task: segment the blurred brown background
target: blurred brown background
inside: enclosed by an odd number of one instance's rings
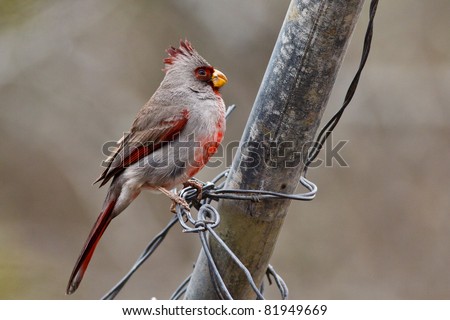
[[[162,80],[164,49],[186,36],[206,59],[226,73],[230,81],[223,91],[225,102],[239,105],[229,124],[225,142],[239,140],[288,6],[289,0],[215,1],[199,0],[179,1],[59,0],[1,0],[0,8],[0,203],[0,299],[65,299],[66,282],[83,243],[98,213],[106,190],[90,185],[100,172],[103,142],[117,139],[128,129],[137,111],[147,100]],[[309,177],[319,185],[319,194],[313,202],[293,203],[271,262],[289,285],[291,299],[450,299],[450,196],[450,108],[450,36],[450,1],[403,0],[399,1],[381,1],[376,19],[373,48],[354,100],[336,130],[332,140],[350,140],[340,152],[350,167],[321,167],[310,171]],[[148,242],[167,223],[169,201],[163,196],[143,193],[110,227],[102,239],[81,287],[70,299],[98,299],[123,276]],[[119,297],[125,299],[168,298],[177,286],[191,271],[200,247],[196,235],[183,234],[177,225],[156,253],[133,278]],[[358,65],[370,2],[366,1],[331,98],[323,122],[337,110]],[[206,169],[198,177],[206,181],[221,169]],[[269,288],[268,298],[278,297],[275,289]]]

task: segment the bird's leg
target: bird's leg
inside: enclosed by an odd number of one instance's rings
[[[173,202],[170,208],[171,212],[176,213],[176,209],[175,206],[176,204],[180,204],[182,206],[187,210],[190,211],[190,208],[188,204],[185,199],[182,198],[176,194],[162,187],[158,187],[157,190],[158,190],[170,198]]]
[[[184,188],[185,187],[191,187],[197,190],[197,200],[201,200],[202,198],[202,192],[203,184],[198,181],[194,179],[190,179],[183,183]]]

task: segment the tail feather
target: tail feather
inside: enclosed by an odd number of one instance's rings
[[[91,231],[85,244],[77,261],[70,277],[68,285],[66,291],[67,294],[71,294],[76,291],[82,279],[91,259],[95,249],[101,237],[109,224],[113,218],[112,213],[116,203],[116,199],[110,201],[103,212],[99,216]]]

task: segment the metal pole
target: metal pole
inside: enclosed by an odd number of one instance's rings
[[[294,193],[304,166],[308,149],[313,141],[348,43],[362,7],[363,0],[292,0],[276,43],[268,66],[242,137],[239,151],[236,155],[225,188],[269,190],[286,193]],[[216,230],[220,236],[251,272],[256,283],[261,284],[290,203],[286,200],[265,200],[258,202],[231,200],[224,200],[219,203],[218,210],[221,214],[221,224]],[[227,254],[214,240],[210,239],[212,252],[219,270],[231,294],[234,299],[254,299],[255,295],[242,272],[233,262]],[[186,295],[186,299],[218,299],[209,272],[206,258],[203,251],[199,255]]]

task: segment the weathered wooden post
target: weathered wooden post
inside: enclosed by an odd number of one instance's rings
[[[269,190],[286,193],[294,193],[303,169],[308,149],[313,141],[348,43],[364,0],[292,0],[288,10],[260,88],[240,143],[240,151],[236,154],[225,188]],[[259,202],[232,200],[220,201],[218,210],[221,214],[221,224],[216,230],[220,236],[246,266],[252,274],[256,284],[260,284],[265,273],[280,230],[291,201],[270,199]],[[231,294],[234,299],[255,299],[255,294],[250,287],[243,274],[227,254],[215,241],[211,238],[212,252],[219,270]],[[186,299],[218,299],[210,277],[206,258],[203,251],[199,255],[186,295]]]

